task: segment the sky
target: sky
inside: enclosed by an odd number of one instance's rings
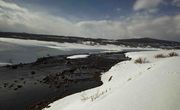
[[[140,38],[146,37],[169,40],[180,41],[180,0],[0,0],[0,31],[5,32],[22,32],[38,34],[62,35],[65,36],[74,36],[96,38],[117,39]]]

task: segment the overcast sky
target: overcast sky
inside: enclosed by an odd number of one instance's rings
[[[121,38],[132,38],[149,37],[154,38],[171,40],[180,41],[180,0],[0,0],[0,31],[13,32],[25,32],[29,33],[50,34],[56,35],[77,36],[96,38],[123,39]]]

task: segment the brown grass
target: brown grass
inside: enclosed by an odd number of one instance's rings
[[[177,56],[179,55],[175,52],[170,52],[168,55],[160,54],[155,55],[155,58],[161,58],[172,57]]]
[[[168,56],[162,54],[158,54],[154,56],[156,57],[154,58],[164,58]]]
[[[148,63],[147,59],[145,58],[141,58],[141,57],[137,59],[134,61],[134,63],[139,64]]]
[[[174,52],[171,52],[167,55],[170,57],[178,56],[178,53]]]

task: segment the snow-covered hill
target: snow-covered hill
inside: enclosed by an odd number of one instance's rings
[[[155,58],[154,56],[161,53],[166,55],[172,51],[168,50],[161,50],[159,51],[133,52],[125,54],[133,59],[131,61],[127,61],[121,62],[112,67],[107,73],[103,73],[102,77],[103,85],[99,87],[79,93],[66,97],[55,102],[51,104],[49,108],[45,108],[44,110],[179,110],[180,108],[180,67],[179,69],[180,61],[180,57],[178,56],[163,58]],[[140,57],[147,59],[147,63],[139,64],[135,64],[133,61]],[[180,50],[173,50],[176,52],[180,55]]]

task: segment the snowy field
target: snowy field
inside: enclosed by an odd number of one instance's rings
[[[10,64],[23,63],[27,63],[35,61],[37,58],[51,56],[60,55],[71,54],[88,53],[88,52],[93,53],[99,52],[103,51],[108,50],[107,47],[103,46],[95,46],[97,47],[81,44],[64,43],[50,42],[41,41],[33,40],[27,40],[8,38],[0,38],[0,66]],[[112,48],[114,48],[113,46]],[[117,49],[116,47],[115,49]]]
[[[26,63],[33,62],[37,59],[37,58],[50,56],[61,55],[69,54],[90,53],[104,52],[111,51],[120,51],[126,49],[134,49],[131,48],[121,46],[109,45],[96,45],[92,46],[85,42],[81,44],[73,43],[64,43],[52,42],[33,40],[29,40],[10,38],[0,38],[0,66],[8,64]],[[143,48],[138,48],[138,49],[142,49]],[[135,48],[133,48],[135,49],[137,50],[137,48]]]
[[[125,54],[133,59],[128,61],[121,62],[112,67],[107,73],[103,73],[102,77],[103,85],[99,87],[89,90],[72,95],[66,97],[55,102],[51,104],[49,108],[45,108],[44,110],[179,110],[180,108],[180,67],[179,69],[180,62],[180,58],[179,56],[160,58],[155,58],[155,55],[162,53],[166,57],[172,50],[161,50],[157,51],[133,52]],[[146,58],[146,62],[142,64],[137,64],[133,62],[139,57]],[[173,52],[180,54],[180,50],[173,50]]]

